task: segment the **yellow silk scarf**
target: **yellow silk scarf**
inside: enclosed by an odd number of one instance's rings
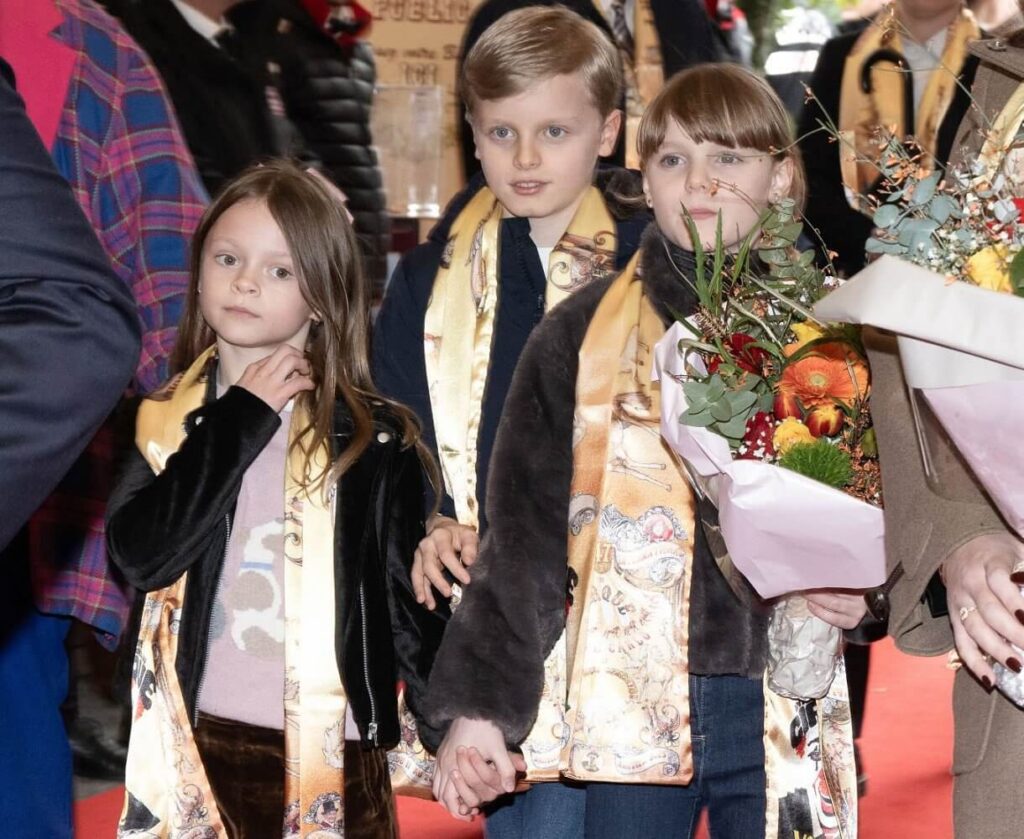
[[[477,447],[500,287],[499,268],[500,225],[504,210],[492,192],[486,188],[477,193],[455,220],[433,287],[424,322],[425,362],[439,458],[446,489],[454,501],[458,522],[471,527],[479,527],[479,488],[477,484]],[[616,228],[598,188],[588,189],[564,236],[553,250],[548,269],[545,302],[547,310],[589,282],[615,273]]]
[[[577,780],[628,783],[687,784],[692,779],[688,668],[689,599],[695,507],[690,487],[660,435],[660,385],[651,382],[652,347],[664,335],[664,325],[646,297],[636,271],[637,255],[602,299],[579,351],[569,532],[570,602],[565,632],[547,663],[545,689],[536,724],[524,746],[531,781],[561,776]]]
[[[1015,155],[1020,153],[1014,148],[1015,141],[1024,122],[1024,84],[1018,86],[994,121],[979,154],[979,159],[983,165],[983,176],[990,180],[1006,165],[1008,155],[1013,151]],[[1017,176],[1011,178],[1016,194],[1020,194],[1021,178],[1017,171],[1008,174]]]
[[[285,544],[285,796],[281,807],[286,824],[285,837],[340,835],[343,831],[343,755],[347,703],[337,668],[334,641],[334,531],[332,506],[320,490],[304,488],[301,452],[289,445],[284,492]],[[119,835],[137,835],[130,830],[145,823],[147,836],[171,839],[194,829],[194,835],[210,839],[227,836],[198,752],[175,668],[179,624],[186,588],[187,572],[169,586],[146,596],[133,670],[132,690],[133,716],[126,772],[126,798]],[[209,364],[214,354],[213,347],[162,390],[140,404],[135,443],[157,475],[185,440],[185,417],[202,405],[207,389]],[[308,421],[297,405],[292,417],[290,443]],[[314,457],[313,475],[328,464],[330,455],[323,447]]]
[[[633,34],[634,48],[632,56],[619,44],[626,85],[625,144],[626,164],[627,168],[640,169],[640,162],[636,142],[640,120],[646,108],[664,85],[664,72],[660,42],[651,7],[650,0],[636,0],[634,7]],[[607,13],[601,0],[595,0],[594,5],[601,14],[607,18]]]
[[[861,88],[861,69],[867,59],[879,49],[891,49],[901,54],[901,39],[894,9],[889,7],[880,24],[869,26],[857,40],[846,59],[842,79],[838,122],[842,178],[851,206],[863,212],[872,213],[863,199],[880,175],[874,163],[879,158],[878,129],[891,130],[900,140],[912,132],[923,153],[922,165],[933,169],[939,129],[956,92],[960,73],[967,55],[967,43],[980,37],[980,30],[971,12],[964,8],[950,28],[939,66],[932,72],[915,115],[915,126],[905,125],[904,113],[909,70],[902,70],[889,61],[875,64],[870,74],[872,93],[864,93]]]

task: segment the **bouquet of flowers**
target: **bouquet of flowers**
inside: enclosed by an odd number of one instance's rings
[[[1024,456],[1016,435],[1024,416],[1024,264],[1024,200],[1024,180],[1017,171],[1019,125],[1009,125],[1000,117],[1005,140],[992,135],[977,160],[950,171],[942,182],[939,173],[927,172],[913,146],[886,138],[880,163],[883,191],[873,206],[876,234],[868,241],[868,251],[882,256],[814,307],[816,317],[873,325],[896,333],[915,417],[925,471],[932,488],[940,494],[957,498],[963,486],[965,462],[1013,529],[1024,538]],[[1000,686],[1019,704],[1024,705],[1024,678],[996,667]]]
[[[662,434],[683,460],[699,489],[717,503],[721,532],[731,561],[764,599],[804,590],[829,587],[865,588],[881,584],[885,575],[880,479],[868,404],[870,378],[856,329],[829,325],[812,314],[811,308],[836,281],[814,265],[814,252],[797,250],[796,243],[802,229],[791,201],[769,209],[735,255],[726,255],[719,243],[711,253],[702,248],[691,224],[696,263],[694,280],[680,273],[680,280],[691,284],[699,303],[694,315],[679,320],[655,349],[657,375],[662,381]],[[774,606],[769,675],[777,692],[806,699],[824,695],[832,678],[840,637],[839,631],[808,614],[802,597],[785,597]]]

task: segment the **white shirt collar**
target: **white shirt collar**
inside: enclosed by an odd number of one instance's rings
[[[222,17],[219,22],[211,19],[182,0],[171,0],[172,3],[185,20],[196,32],[219,48],[215,38],[222,30],[230,28],[226,20]]]

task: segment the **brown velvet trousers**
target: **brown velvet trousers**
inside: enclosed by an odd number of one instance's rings
[[[230,839],[281,839],[284,816],[284,732],[244,724],[200,713],[195,733],[199,753]],[[344,756],[344,786],[343,795],[345,839],[397,839],[397,820],[390,785],[385,749],[363,750],[358,742],[346,741]]]

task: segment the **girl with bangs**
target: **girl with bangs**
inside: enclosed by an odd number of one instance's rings
[[[525,768],[527,782],[575,781],[585,799],[585,836],[591,838],[693,836],[702,810],[707,810],[714,839],[856,836],[856,793],[848,708],[842,677],[821,702],[794,702],[765,689],[768,608],[753,596],[740,598],[718,567],[725,554],[712,503],[695,496],[679,464],[660,437],[660,389],[651,379],[652,349],[675,318],[695,312],[695,259],[684,207],[704,245],[715,247],[718,224],[725,248],[735,251],[771,203],[803,198],[803,176],[784,107],[764,81],[735,65],[702,65],[676,75],[653,101],[639,128],[645,199],[656,215],[635,257],[620,276],[588,287],[554,309],[531,337],[517,368],[495,447],[487,498],[492,517],[469,585],[449,625],[429,681],[426,722],[448,731],[438,753],[434,792],[453,816],[469,819],[482,804],[515,789],[517,769]],[[806,595],[816,616],[844,629],[856,625],[866,610],[862,596],[819,591]]]
[[[214,837],[397,836],[385,751],[400,739],[395,682],[404,679],[409,705],[416,705],[444,624],[414,601],[408,567],[423,530],[424,462],[418,427],[407,410],[377,394],[368,372],[369,293],[346,210],[324,180],[284,162],[253,168],[228,184],[200,221],[193,244],[192,275],[176,351],[177,376],[139,407],[135,450],[110,503],[107,533],[110,555],[132,585],[146,592],[131,676],[133,715],[120,835]]]

